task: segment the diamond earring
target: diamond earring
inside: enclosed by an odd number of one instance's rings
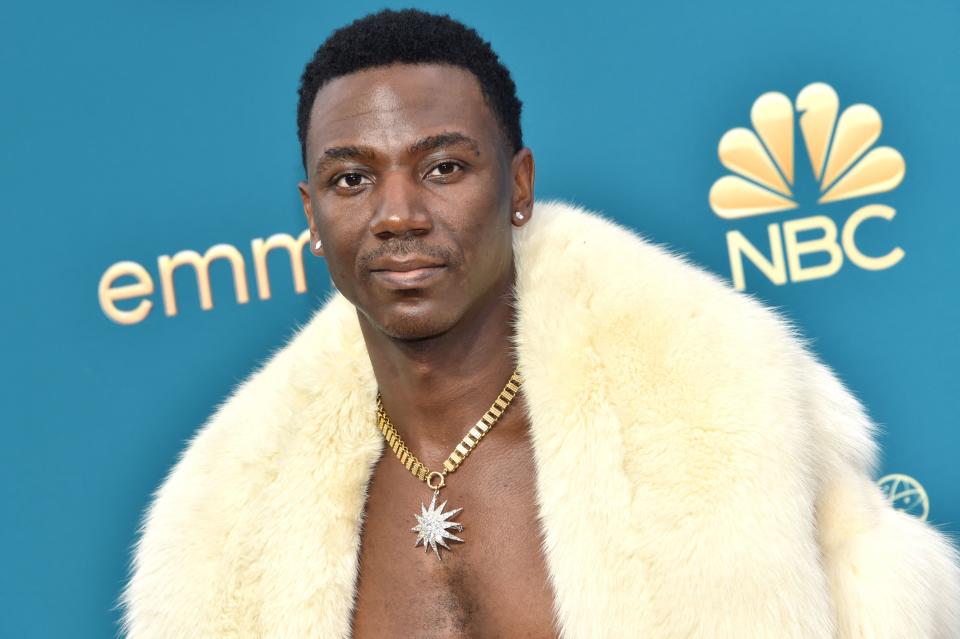
[[[522,212],[520,211],[515,211],[514,213],[515,217],[519,220],[523,220],[524,218],[524,216]]]
[[[319,251],[322,247],[322,242],[319,240],[318,240],[315,245],[315,249]]]

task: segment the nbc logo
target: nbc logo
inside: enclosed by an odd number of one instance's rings
[[[794,104],[785,94],[774,92],[762,94],[751,108],[751,128],[732,128],[721,138],[717,152],[722,165],[734,174],[721,177],[712,186],[708,200],[715,214],[728,221],[798,209],[798,185],[795,179],[795,110],[799,117],[799,127],[817,189],[816,203],[821,205],[888,192],[902,183],[906,165],[898,150],[884,146],[875,147],[883,125],[878,111],[865,104],[854,104],[840,112],[838,94],[827,84],[814,82],[800,91]],[[726,237],[734,286],[739,290],[745,289],[744,256],[770,281],[780,286],[788,281],[797,282],[830,277],[840,270],[845,258],[866,271],[887,269],[901,261],[905,251],[898,246],[881,256],[864,254],[856,243],[857,229],[871,217],[891,221],[896,210],[883,204],[869,204],[856,210],[838,227],[833,218],[820,214],[767,225],[769,248],[766,254],[737,230],[728,231]],[[814,266],[801,264],[801,255],[825,254],[828,261]],[[818,237],[799,240],[800,233],[818,232]]]

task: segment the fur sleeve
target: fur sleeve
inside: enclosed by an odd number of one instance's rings
[[[122,593],[120,603],[122,614],[120,635],[126,639],[166,639],[216,636],[212,613],[216,596],[211,578],[217,571],[218,559],[209,540],[218,540],[221,545],[226,534],[221,520],[209,517],[204,486],[215,480],[215,476],[201,459],[212,431],[208,427],[199,432],[158,490],[142,521],[139,538],[134,547],[131,576]]]
[[[229,566],[236,541],[232,532],[245,507],[274,472],[269,460],[275,459],[285,414],[278,399],[289,386],[290,352],[281,349],[236,388],[228,399],[221,403],[208,421],[197,431],[153,497],[140,525],[140,536],[133,549],[131,576],[120,597],[122,613],[120,634],[127,639],[170,639],[207,638],[228,639],[241,636],[246,612],[242,608],[244,584],[233,583]]]
[[[960,637],[960,555],[947,534],[912,516],[893,509],[874,480],[878,457],[875,427],[859,403],[827,367],[814,360],[811,365],[811,418],[820,439],[822,481],[817,505],[819,542],[834,601],[839,639],[955,639]]]

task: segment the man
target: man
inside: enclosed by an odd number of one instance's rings
[[[556,202],[534,204],[534,161],[520,133],[520,107],[510,75],[475,32],[447,18],[410,10],[379,12],[339,30],[322,45],[302,76],[298,121],[307,179],[299,185],[315,254],[325,257],[337,293],[298,335],[245,382],[198,433],[157,494],[147,514],[124,601],[124,628],[130,637],[490,637],[947,638],[960,636],[960,571],[956,552],[941,532],[888,506],[871,477],[878,462],[874,428],[859,404],[782,318],[692,264],[593,214]]]

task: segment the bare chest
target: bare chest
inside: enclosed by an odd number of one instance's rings
[[[503,637],[549,639],[557,636],[553,622],[554,597],[548,579],[537,515],[533,454],[525,440],[521,443],[486,443],[475,451],[468,462],[450,476],[436,503],[448,502],[445,510],[464,508],[449,520],[462,524],[462,531],[451,530],[464,542],[447,541],[451,550],[439,549],[441,560],[422,546],[414,547],[418,536],[412,529],[423,504],[429,508],[432,492],[411,474],[386,450],[376,467],[369,489],[362,537],[356,602],[352,622],[353,639],[389,637],[425,637],[448,639]]]

